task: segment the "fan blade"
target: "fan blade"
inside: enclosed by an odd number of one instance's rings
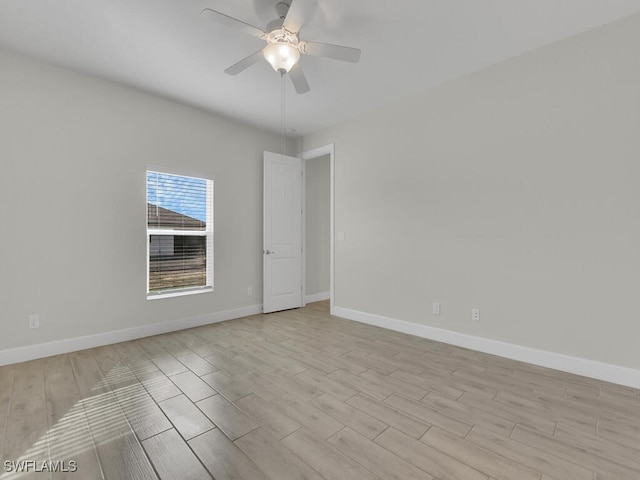
[[[307,42],[301,42],[301,51],[306,54],[320,56],[353,63],[357,63],[359,61],[361,54],[361,50],[356,48],[309,41]]]
[[[293,33],[298,33],[304,24],[306,19],[308,19],[313,11],[316,7],[317,0],[291,0],[290,6],[287,14],[284,20],[283,27],[287,30]]]
[[[261,60],[263,56],[262,50],[260,50],[246,57],[240,61],[226,69],[225,72],[230,75],[235,75],[243,71],[247,68]]]
[[[297,63],[289,72],[291,79],[297,93],[302,94],[307,93],[310,89],[308,83],[299,63]]]
[[[220,12],[207,8],[202,10],[200,15],[205,18],[208,18],[215,22],[244,32],[257,37],[261,38],[265,35],[264,31],[252,25],[246,23],[233,17],[231,17]]]

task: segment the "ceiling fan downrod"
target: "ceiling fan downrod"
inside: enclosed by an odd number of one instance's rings
[[[276,12],[279,18],[284,21],[289,10],[290,6],[291,5],[285,2],[278,2],[275,6]]]

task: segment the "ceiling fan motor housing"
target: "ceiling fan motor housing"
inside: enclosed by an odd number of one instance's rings
[[[283,25],[283,19],[279,18],[268,23],[265,30],[268,33],[275,31],[273,30],[281,29]]]

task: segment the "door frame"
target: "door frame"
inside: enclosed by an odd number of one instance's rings
[[[302,201],[303,205],[302,226],[302,243],[303,247],[302,266],[303,304],[306,304],[305,300],[306,294],[306,162],[329,154],[330,166],[330,190],[329,194],[330,200],[330,217],[329,221],[330,225],[330,287],[329,295],[330,307],[330,314],[334,313],[334,279],[335,247],[334,226],[335,218],[334,214],[335,204],[335,188],[334,184],[335,176],[335,143],[330,144],[307,151],[303,152],[299,157],[303,160],[302,165],[303,178],[302,185]]]

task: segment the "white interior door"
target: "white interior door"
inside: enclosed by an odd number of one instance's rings
[[[303,306],[302,274],[302,159],[269,152],[264,152],[264,160],[263,267],[263,310],[266,313]]]

